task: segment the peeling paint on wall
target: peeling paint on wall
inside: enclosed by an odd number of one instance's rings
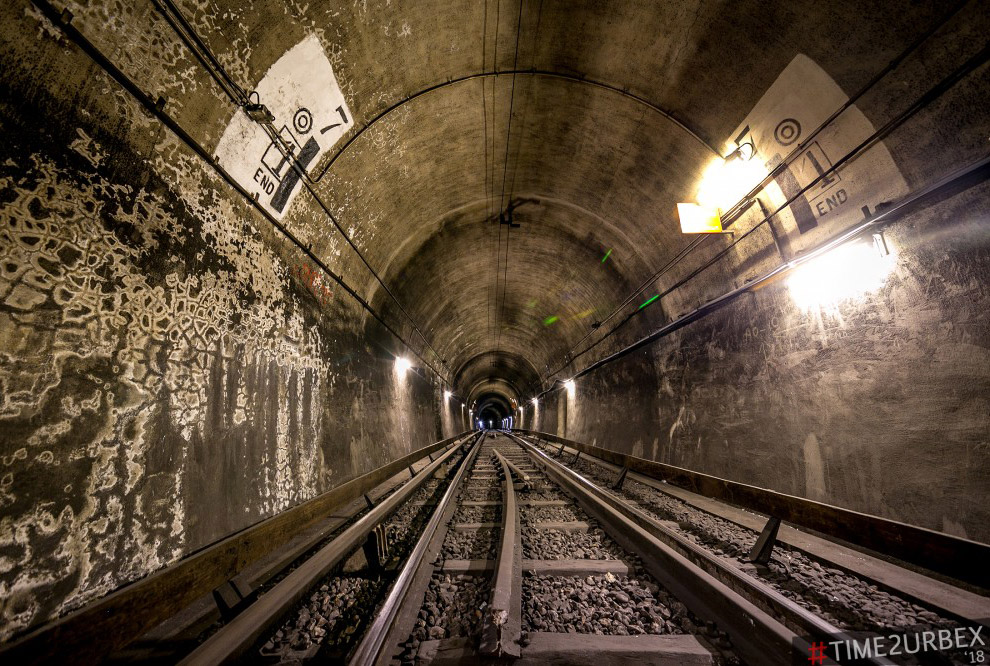
[[[215,150],[218,160],[240,185],[253,194],[268,212],[280,219],[287,211],[301,187],[299,168],[311,175],[322,156],[334,146],[353,124],[353,118],[319,39],[314,34],[290,49],[271,66],[252,93],[252,102],[264,104],[274,118],[271,123],[280,136],[278,142],[268,135],[264,127],[239,108],[235,111]]]
[[[0,94],[0,122],[6,137],[0,152],[0,642],[154,571],[202,547],[438,438],[431,382],[411,377],[398,396],[389,361],[378,349],[388,337],[365,323],[363,312],[349,297],[322,304],[312,295],[323,280],[293,274],[291,249],[265,239],[266,225],[199,160],[107,80],[96,76],[72,106],[46,95],[44,82],[10,69]],[[41,37],[59,63],[68,56],[46,34]]]

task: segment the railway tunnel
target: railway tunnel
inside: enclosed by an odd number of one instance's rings
[[[888,659],[895,634],[914,663],[984,663],[990,613],[990,324],[990,13],[983,1],[464,0],[460,1],[7,0],[0,10],[0,657],[7,663],[791,663]]]

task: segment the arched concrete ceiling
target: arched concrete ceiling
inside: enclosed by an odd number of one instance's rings
[[[184,7],[196,28],[242,80],[257,81],[280,55],[310,34],[319,35],[354,117],[354,127],[315,171],[327,170],[315,188],[444,360],[455,390],[472,400],[487,391],[521,399],[541,373],[686,242],[676,226],[675,203],[693,197],[701,173],[724,148],[729,134],[798,52],[816,60],[847,92],[858,88],[937,20],[945,6],[935,1],[907,3],[898,10],[847,0],[824,3],[800,0],[773,5],[755,0],[720,2],[633,0],[447,0],[431,3],[313,0],[301,6],[276,0],[255,1],[248,9],[231,0],[215,0],[204,7]],[[314,207],[295,205],[285,220],[382,312],[417,340],[402,315]],[[204,126],[217,135],[231,114],[200,117]],[[510,202],[516,202],[512,230],[496,222]]]

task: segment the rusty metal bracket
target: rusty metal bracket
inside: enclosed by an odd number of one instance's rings
[[[624,482],[629,471],[629,468],[624,466],[615,482],[613,483],[612,488],[615,490],[620,490],[623,486]]]
[[[768,520],[755,544],[747,557],[748,561],[760,564],[767,564],[770,560],[781,522],[779,518],[771,516]]]
[[[250,601],[256,592],[246,582],[236,579],[232,579],[213,590],[213,597],[221,616],[226,620],[236,615],[238,611]]]
[[[370,532],[362,547],[367,562],[369,567],[372,571],[378,571],[384,568],[385,563],[388,558],[388,542],[384,525],[379,524]]]

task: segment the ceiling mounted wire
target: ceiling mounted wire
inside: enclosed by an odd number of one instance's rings
[[[495,349],[497,354],[499,350],[501,331],[500,323],[502,310],[504,306],[504,293],[507,276],[507,271],[510,237],[512,225],[511,210],[506,210],[505,203],[505,189],[511,134],[516,76],[514,73],[511,78],[510,101],[508,115],[503,166],[503,175],[499,200],[498,217],[499,241],[501,241],[501,227],[506,226],[505,260],[502,267],[501,287],[503,292],[501,305],[499,301],[498,265],[496,265],[496,290]],[[519,0],[519,7],[517,17],[517,27],[514,51],[513,70],[517,69],[520,37],[523,0]]]
[[[317,256],[256,201],[188,132],[163,110],[162,105],[146,93],[126,74],[117,67],[107,56],[70,23],[62,20],[63,14],[47,0],[32,0],[30,1],[96,64],[125,90],[149,113],[165,126],[195,154],[218,174],[228,185],[242,196],[257,211],[322,270],[404,346],[410,349],[437,377],[443,377],[442,373],[421,356],[395,329],[339,276],[327,267]]]
[[[435,348],[416,322],[381,278],[343,228],[328,206],[312,187],[312,181],[305,169],[294,154],[294,147],[289,146],[270,120],[257,121],[283,156],[300,176],[300,181],[320,208],[384,291],[439,362],[445,373],[449,375],[444,359]],[[251,94],[246,92],[236,83],[172,0],[152,0],[156,7],[183,42],[234,103],[243,108],[251,102]]]
[[[966,6],[970,0],[961,0],[948,10],[937,23],[924,32],[880,70],[856,92],[823,121],[803,140],[762,180],[729,209],[724,218],[731,221],[738,217],[749,203],[804,151],[818,135],[846,110],[852,106],[881,80],[942,28]],[[635,300],[646,288],[709,238],[708,236],[695,239],[685,246],[674,259],[645,281],[609,314],[600,324],[608,322],[631,302]],[[600,329],[592,329],[565,352],[563,363],[540,380],[541,384],[569,366],[613,334],[640,311],[633,312],[591,345],[572,356],[575,349]],[[823,176],[796,194],[775,211],[766,216],[755,227],[736,239],[700,268],[658,295],[661,299],[693,277],[710,266],[758,227],[766,223],[820,180]],[[837,168],[838,164],[833,166],[832,171]]]

